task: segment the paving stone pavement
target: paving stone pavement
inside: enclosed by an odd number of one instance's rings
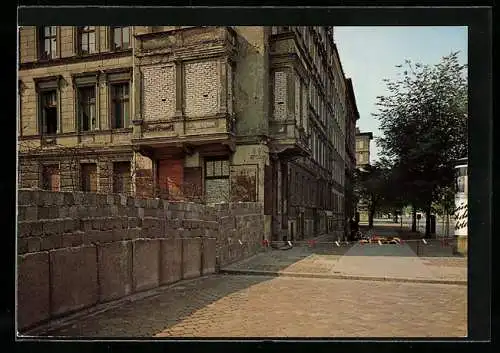
[[[313,246],[297,246],[289,250],[270,250],[258,254],[248,259],[226,266],[224,270],[232,272],[265,271],[273,273],[288,273],[330,275],[338,275],[358,277],[389,278],[416,280],[456,281],[467,281],[467,259],[454,257],[418,257],[408,244],[395,245],[385,244],[381,246],[377,244],[362,245],[358,244],[338,247],[334,244]]]
[[[305,278],[224,275],[212,275],[165,289],[160,295],[128,303],[110,310],[80,319],[69,326],[48,331],[44,335],[57,336],[104,337],[156,337],[160,338],[179,337],[464,337],[467,333],[467,287],[458,285],[422,284]]]

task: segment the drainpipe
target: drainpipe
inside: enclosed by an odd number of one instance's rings
[[[135,26],[132,26],[132,39],[133,37],[132,44],[132,91],[131,89],[132,96],[131,94],[132,104],[131,108],[132,113],[130,117],[131,121],[134,120],[136,113],[135,108],[135,93],[136,95],[135,88],[135,41],[136,43],[135,34]]]

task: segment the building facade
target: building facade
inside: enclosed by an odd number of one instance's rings
[[[348,78],[346,79],[347,95],[346,100],[347,104],[346,125],[346,139],[345,143],[346,153],[345,163],[346,163],[345,173],[346,177],[344,186],[345,190],[345,211],[346,221],[355,218],[356,206],[356,201],[354,197],[354,172],[356,168],[356,123],[359,118],[352,80]],[[346,226],[350,223],[346,222]],[[348,228],[345,232],[349,232]]]
[[[333,38],[333,27],[246,27],[140,26],[126,27],[86,26],[80,27],[62,26],[26,27],[19,32],[19,187],[73,191],[79,190],[107,193],[127,193],[135,195],[201,202],[256,201],[264,204],[268,237],[274,239],[299,239],[323,233],[342,233],[344,228],[346,167],[349,163],[345,145],[350,135],[352,102],[348,103],[350,94]]]
[[[355,148],[356,154],[356,168],[362,172],[365,167],[370,165],[370,142],[373,138],[372,132],[360,132],[359,128],[356,128],[356,136],[355,134],[356,144]],[[368,205],[366,201],[362,199],[358,200],[357,207],[357,218],[359,222],[364,223],[368,223],[369,218]]]

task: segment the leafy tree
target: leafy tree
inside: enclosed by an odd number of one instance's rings
[[[413,64],[410,60],[406,60],[404,65],[396,66],[402,70],[398,79],[392,80],[386,79],[388,95],[377,97],[378,113],[372,114],[380,121],[383,137],[376,140],[382,150],[382,154],[398,168],[402,193],[412,206],[414,218],[413,227],[415,231],[415,216],[418,208],[426,212],[426,237],[430,232],[429,218],[433,201],[440,199],[443,190],[453,185],[453,165],[454,161],[467,155],[467,90],[466,65],[461,65],[458,60],[458,51],[442,58],[441,62],[433,66],[418,64]]]
[[[369,228],[373,228],[373,220],[376,212],[389,209],[393,212],[400,209],[402,205],[400,197],[396,190],[398,189],[394,183],[397,176],[394,170],[386,160],[382,160],[372,165],[367,166],[362,169],[357,169],[354,174],[354,191],[357,199],[365,202],[368,207]]]

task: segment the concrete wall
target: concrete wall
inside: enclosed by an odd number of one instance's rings
[[[36,325],[42,322],[104,302],[120,298],[133,293],[172,283],[182,279],[192,278],[216,272],[216,268],[251,255],[259,251],[264,234],[264,224],[261,203],[233,203],[210,206],[191,203],[176,203],[155,199],[139,199],[118,195],[20,190],[18,196],[17,264],[18,268],[18,328],[22,330]]]

